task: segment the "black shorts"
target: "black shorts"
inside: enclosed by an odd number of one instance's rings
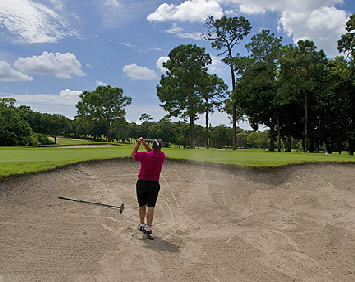
[[[148,181],[139,179],[136,183],[136,190],[138,202],[140,207],[146,205],[149,207],[155,207],[155,206],[158,196],[160,189],[160,185],[159,181]]]

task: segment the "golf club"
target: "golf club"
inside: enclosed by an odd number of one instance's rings
[[[112,208],[116,208],[120,210],[120,213],[121,215],[124,209],[124,203],[122,203],[120,207],[101,203],[88,202],[90,201],[77,200],[63,197],[57,197],[60,199],[73,201],[83,203],[98,205],[107,207]]]

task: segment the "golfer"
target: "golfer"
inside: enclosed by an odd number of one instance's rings
[[[161,152],[162,143],[161,140],[154,140],[151,149],[141,136],[132,151],[131,156],[135,161],[139,161],[141,164],[136,185],[136,190],[139,207],[139,211],[140,223],[139,230],[144,232],[146,234],[148,239],[154,239],[151,228],[152,226],[154,211],[160,187],[159,179],[161,170],[166,157],[165,153]],[[139,147],[142,143],[146,151],[144,152],[138,152]],[[145,217],[146,219],[146,225],[145,222]]]

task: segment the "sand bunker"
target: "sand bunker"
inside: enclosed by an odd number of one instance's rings
[[[138,230],[138,207],[135,194],[135,185],[139,164],[130,159],[112,160],[78,164],[35,175],[10,178],[0,183],[1,248],[0,263],[0,281],[86,281],[238,281],[242,282],[269,281],[355,281],[355,165],[325,164],[297,166],[270,170],[244,169],[221,165],[205,165],[167,160],[163,169],[161,183],[162,188],[157,204],[153,230],[156,237],[154,241],[146,239]],[[125,204],[125,210],[121,215],[117,209],[58,199],[59,196],[114,205]]]

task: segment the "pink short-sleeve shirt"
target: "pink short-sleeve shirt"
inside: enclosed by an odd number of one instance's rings
[[[159,180],[162,167],[166,157],[165,153],[155,150],[150,150],[152,151],[140,152],[135,152],[134,155],[134,160],[138,161],[142,164],[141,165],[138,176],[141,180],[155,181]]]

